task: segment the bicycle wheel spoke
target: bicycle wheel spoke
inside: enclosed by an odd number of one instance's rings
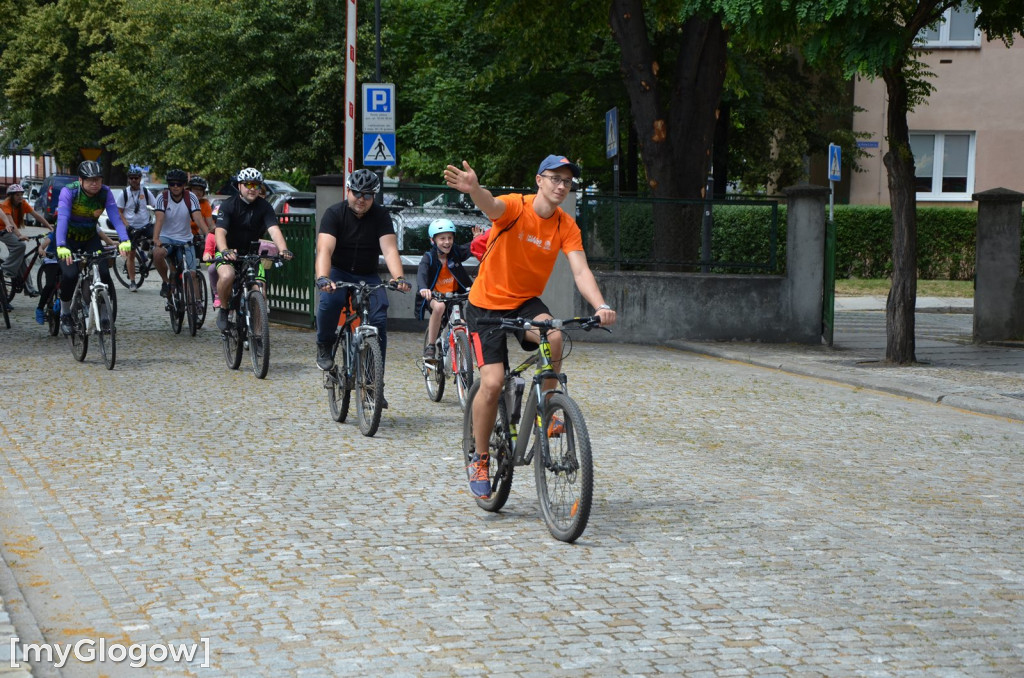
[[[589,518],[593,488],[593,472],[589,436],[581,413],[576,403],[563,393],[552,395],[547,405],[542,425],[536,434],[544,438],[537,441],[540,452],[534,459],[536,484],[543,515],[552,535],[563,541],[575,541],[583,532]]]

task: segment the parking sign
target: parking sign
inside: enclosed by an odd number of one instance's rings
[[[390,83],[362,83],[363,114],[362,119],[362,130],[363,134],[374,133],[395,133],[395,85]]]

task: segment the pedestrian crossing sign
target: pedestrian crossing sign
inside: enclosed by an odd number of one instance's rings
[[[830,144],[828,156],[828,180],[837,182],[841,180],[841,147],[835,144]]]
[[[363,165],[368,166],[396,166],[396,135],[392,133],[379,133],[377,134],[363,134]]]

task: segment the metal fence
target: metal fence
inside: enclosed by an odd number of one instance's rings
[[[776,199],[732,198],[721,200],[679,200],[610,196],[586,192],[579,201],[577,219],[583,232],[585,249],[589,260],[597,268],[621,270],[662,270],[713,273],[784,273],[784,239],[779,237],[780,205]]]
[[[290,216],[280,226],[288,247],[293,254],[293,259],[280,268],[270,268],[266,271],[267,293],[271,319],[276,322],[303,327],[312,327],[315,319],[315,291],[314,272],[316,231],[315,216]]]

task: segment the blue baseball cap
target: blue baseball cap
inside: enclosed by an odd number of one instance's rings
[[[549,155],[541,163],[536,174],[542,174],[545,170],[566,167],[570,169],[574,178],[579,178],[581,171],[579,166],[569,161],[565,156],[557,155]]]

